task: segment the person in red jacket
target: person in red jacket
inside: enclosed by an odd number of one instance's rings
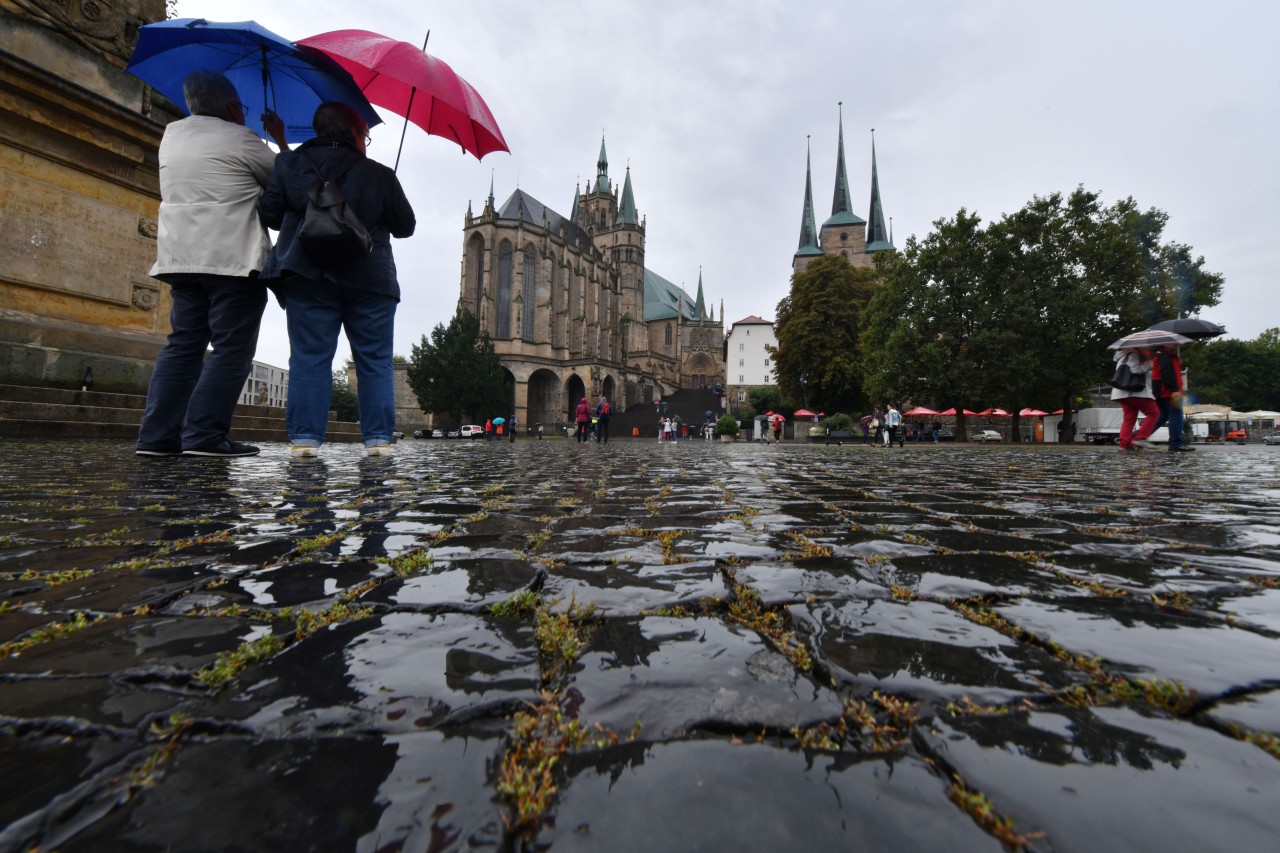
[[[1167,424],[1169,435],[1168,448],[1170,452],[1187,452],[1195,450],[1185,444],[1184,433],[1183,399],[1185,388],[1180,359],[1174,346],[1158,347],[1154,354],[1152,373],[1152,388],[1159,411],[1159,417],[1156,428]]]
[[[591,413],[590,406],[586,397],[583,397],[577,407],[576,412],[576,421],[577,427],[576,438],[578,443],[586,443],[589,439],[589,428],[591,417]]]

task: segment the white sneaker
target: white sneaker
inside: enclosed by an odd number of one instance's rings
[[[370,457],[383,456],[393,456],[393,450],[391,445],[376,445],[366,447],[365,455]]]
[[[299,458],[313,458],[318,456],[318,447],[307,445],[292,445],[290,452],[292,457]]]

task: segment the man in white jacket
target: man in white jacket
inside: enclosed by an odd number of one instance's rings
[[[258,279],[271,245],[267,231],[257,217],[256,204],[272,172],[275,155],[244,123],[243,106],[232,83],[222,75],[199,70],[184,79],[184,93],[191,116],[167,125],[159,149],[159,175],[162,200],[158,218],[157,261],[149,273],[169,284],[172,293],[171,332],[155,363],[136,448],[138,456],[244,456],[259,453],[256,447],[229,440],[228,434],[235,405],[251,366],[267,296],[265,285]],[[263,117],[265,127],[282,148],[287,148],[282,121],[271,113]]]

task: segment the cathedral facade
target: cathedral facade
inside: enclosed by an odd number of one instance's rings
[[[610,179],[603,139],[595,177],[586,187],[576,187],[569,215],[561,215],[519,188],[499,207],[491,189],[481,214],[465,216],[459,308],[475,314],[491,338],[505,372],[513,412],[525,424],[570,422],[580,398],[606,396],[618,411],[639,403],[649,404],[678,389],[724,384],[723,315],[718,322],[704,303],[701,275],[695,297],[645,266],[645,220],[637,215],[629,167],[621,188]]]
[[[799,247],[793,258],[793,275],[803,272],[815,258],[828,254],[841,254],[855,267],[873,267],[875,253],[893,249],[891,231],[886,229],[879,187],[874,140],[873,136],[871,156],[871,194],[867,220],[853,213],[845,160],[842,120],[842,114],[839,120],[837,164],[831,216],[823,222],[820,230],[816,226],[812,189],[811,166],[807,152],[804,202]]]

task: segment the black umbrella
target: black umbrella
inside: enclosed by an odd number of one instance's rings
[[[1149,330],[1172,332],[1197,340],[1210,338],[1222,335],[1226,332],[1225,328],[1218,324],[1198,318],[1180,318],[1161,321],[1149,327]]]

